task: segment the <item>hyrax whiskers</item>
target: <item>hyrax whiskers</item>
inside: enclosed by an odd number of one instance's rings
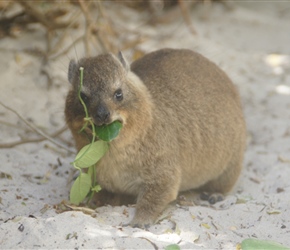
[[[105,190],[114,193],[131,195],[137,197],[136,212],[131,224],[135,226],[143,226],[154,223],[167,204],[176,199],[179,192],[198,188],[210,192],[226,193],[231,190],[241,172],[246,136],[246,130],[239,95],[234,85],[224,72],[203,56],[190,50],[182,49],[163,49],[146,55],[129,66],[120,53],[118,58],[111,54],[104,54],[96,57],[84,58],[78,62],[70,61],[68,77],[72,87],[67,97],[65,110],[66,120],[74,138],[78,150],[89,143],[88,138],[79,132],[84,122],[84,113],[83,108],[77,96],[79,84],[79,68],[84,67],[84,76],[82,96],[96,125],[108,124],[116,120],[122,122],[123,126],[117,138],[111,142],[109,150],[96,166],[97,181]]]

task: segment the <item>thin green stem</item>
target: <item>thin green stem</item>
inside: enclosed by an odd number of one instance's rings
[[[82,67],[79,68],[80,72],[80,85],[78,91],[78,97],[83,107],[85,112],[85,116],[88,120],[88,117],[89,119],[88,112],[86,105],[83,100],[81,96],[81,90],[83,86],[83,72],[84,68]]]
[[[83,86],[83,82],[84,68],[82,67],[79,68],[80,72],[80,83],[78,91],[78,97],[84,109],[85,115],[85,123],[80,132],[82,131],[90,124],[92,128],[92,140],[89,146],[85,152],[79,157],[73,162],[75,162],[84,156],[90,148],[92,144],[95,140],[96,139],[96,135],[95,126],[92,120],[89,116],[87,107],[81,96],[81,91]],[[93,185],[91,186],[94,186],[96,182],[95,170],[93,168]],[[74,163],[74,167],[76,167]]]
[[[84,109],[85,115],[85,123],[81,129],[80,132],[81,132],[88,126],[89,122],[92,128],[92,131],[93,137],[91,142],[89,146],[85,152],[76,159],[75,159],[74,163],[83,157],[87,152],[90,148],[92,144],[95,140],[96,135],[95,132],[95,127],[93,122],[91,118],[89,117],[88,112],[86,105],[81,96],[81,90],[83,86],[83,74],[84,68],[82,67],[79,68],[80,72],[80,83],[78,91],[78,97]],[[74,165],[76,164],[73,164],[75,168],[80,169]]]
[[[73,166],[77,169],[82,173],[82,169],[76,166],[76,162],[84,156],[88,151],[92,145],[95,141],[96,137],[96,130],[95,125],[91,117],[89,117],[88,110],[85,103],[82,98],[81,96],[81,92],[83,85],[83,72],[84,68],[80,66],[80,83],[78,91],[78,97],[84,109],[85,114],[85,118],[84,119],[85,123],[79,132],[81,132],[89,125],[91,126],[92,130],[92,138],[91,142],[87,148],[84,153],[83,153],[78,157],[77,157],[73,163]],[[92,166],[88,168],[88,172],[90,176],[92,182],[91,184],[91,188],[88,194],[87,193],[88,202],[90,201],[96,191],[97,183],[95,166]],[[101,189],[99,187],[97,190]]]

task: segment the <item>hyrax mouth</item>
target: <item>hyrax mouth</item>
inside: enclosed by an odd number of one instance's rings
[[[115,122],[120,122],[123,126],[123,119],[117,118],[119,119],[112,120],[105,122],[102,123],[93,121],[94,125],[98,127],[107,126]],[[91,126],[90,124],[90,128],[92,128]]]
[[[116,121],[117,121],[121,123],[123,127],[124,123],[122,118],[120,118],[115,120]]]
[[[123,128],[124,124],[124,120],[120,117],[116,117],[116,119],[110,119],[110,121],[102,122],[98,122],[93,119],[93,117],[88,118],[90,119],[84,118],[84,123],[88,122],[86,127],[84,129],[85,132],[89,134],[92,134],[95,129],[98,128],[109,126],[114,123],[116,122],[120,123]],[[94,130],[93,128],[94,125]]]

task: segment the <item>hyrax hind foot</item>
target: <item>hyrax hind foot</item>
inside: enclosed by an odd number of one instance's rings
[[[223,195],[219,193],[212,193],[202,192],[200,195],[200,199],[206,201],[207,201],[211,204],[215,204],[216,203],[224,200],[224,195]]]
[[[218,178],[215,179],[210,181],[199,189],[202,193],[200,195],[201,200],[205,200],[209,202],[210,204],[214,204],[223,200],[224,200],[224,198],[223,194],[225,194],[229,192],[233,187],[236,182],[242,167],[241,162],[242,161],[238,161],[239,157],[236,156],[228,165],[227,167]]]

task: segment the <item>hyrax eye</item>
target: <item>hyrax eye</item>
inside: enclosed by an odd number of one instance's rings
[[[81,99],[87,104],[89,100],[89,98],[85,93],[81,92],[80,95]]]
[[[123,93],[121,89],[117,89],[114,94],[114,98],[118,101],[122,101],[123,99]]]

